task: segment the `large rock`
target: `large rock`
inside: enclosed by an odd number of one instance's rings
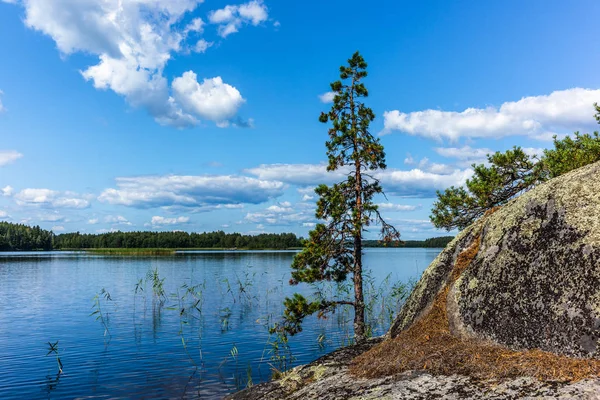
[[[427,311],[435,296],[448,280],[458,254],[467,247],[479,236],[480,244],[478,253],[450,290],[448,300],[449,321],[454,334],[483,338],[517,349],[537,348],[555,353],[580,357],[600,357],[598,342],[600,338],[600,162],[579,169],[547,182],[524,194],[461,232],[427,269],[391,328],[389,335],[394,337]]]
[[[362,344],[340,349],[317,360],[310,364],[294,368],[285,374],[281,379],[257,385],[227,397],[231,400],[369,400],[420,400],[443,399],[449,400],[480,399],[511,400],[520,399],[545,399],[598,400],[600,396],[600,379],[584,380],[574,383],[543,382],[529,377],[521,377],[500,382],[481,382],[465,376],[454,375],[450,376],[436,376],[423,372],[408,372],[393,376],[373,379],[357,378],[349,373],[348,365],[354,357],[366,351],[382,340],[378,338]]]

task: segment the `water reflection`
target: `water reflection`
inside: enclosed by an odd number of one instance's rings
[[[105,257],[78,253],[0,254],[0,342],[3,348],[0,354],[0,398],[39,398],[41,385],[44,398],[98,397],[129,398],[151,397],[218,398],[251,383],[255,384],[270,378],[272,371],[281,371],[300,363],[304,363],[351,341],[353,311],[344,307],[326,319],[311,318],[306,321],[303,332],[286,343],[267,330],[283,312],[282,299],[297,290],[305,294],[342,295],[349,291],[346,285],[334,285],[288,287],[289,266],[295,252],[216,252],[184,253],[166,257]],[[439,252],[426,249],[378,249],[366,252],[365,261],[372,270],[372,278],[365,280],[371,301],[369,319],[374,334],[383,333],[395,311],[398,299],[392,296],[397,281],[405,282],[422,271]],[[49,338],[60,339],[64,376],[55,375],[57,361],[45,356],[45,345]],[[97,306],[103,318],[93,314]]]

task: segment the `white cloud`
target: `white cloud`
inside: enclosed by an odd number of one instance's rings
[[[389,203],[380,203],[376,205],[378,206],[380,210],[391,211],[401,211],[399,212],[413,211],[418,209],[422,207],[421,206],[411,205],[404,205]]]
[[[204,79],[202,83],[197,82],[197,75],[192,71],[187,71],[182,76],[175,79],[172,84],[174,98],[183,108],[186,111],[215,122],[221,126],[234,117],[240,107],[245,101],[238,90],[234,87],[224,83],[220,77],[209,79]]]
[[[59,208],[64,208],[81,209],[89,207],[89,201],[85,199],[79,198],[75,198],[62,197],[55,199],[52,203],[53,206]]]
[[[109,233],[119,232],[119,230],[115,228],[106,229],[102,228],[104,229],[100,229],[96,230],[96,233],[100,234]]]
[[[315,191],[315,187],[310,186],[306,187],[297,188],[297,192],[302,195],[302,199],[301,197],[302,202],[307,202],[315,200],[316,196]],[[308,203],[301,203],[297,204],[300,206],[304,206]],[[314,207],[314,204],[310,204],[310,207]]]
[[[55,232],[60,232],[65,230],[64,226],[56,225],[58,226],[54,226],[50,229]]]
[[[185,26],[180,25],[184,16],[197,8],[204,0],[171,0],[167,1],[149,0],[24,0],[20,3],[25,9],[25,21],[26,26],[49,36],[54,40],[59,51],[64,55],[80,52],[98,57],[98,62],[83,69],[81,73],[85,79],[92,82],[95,88],[105,90],[109,89],[122,96],[133,106],[145,108],[160,124],[181,127],[198,125],[198,115],[184,111],[171,95],[171,87],[163,72],[166,66],[175,54],[191,50],[202,53],[212,44],[196,37],[204,31],[204,21],[200,18],[194,18]],[[242,23],[256,24],[266,18],[266,7],[259,1],[236,7],[236,18]],[[192,39],[194,44],[187,45]]]
[[[408,171],[388,169],[377,173],[374,176],[380,180],[386,193],[394,194],[398,196],[413,197],[433,197],[436,190],[443,190],[453,185],[458,186],[462,185],[474,172],[470,169],[462,170],[458,169],[449,174],[443,174],[431,172],[427,172],[419,169],[413,169]]]
[[[433,197],[436,190],[443,190],[452,185],[462,185],[474,172],[470,169],[451,169],[444,166],[443,173],[423,170],[417,168],[410,170],[387,169],[373,172],[373,176],[381,181],[384,191],[400,196],[415,197]],[[348,171],[342,169],[331,172],[327,172],[325,164],[265,164],[245,171],[256,176],[260,179],[274,180],[301,186],[312,186],[324,183],[328,184],[344,180]],[[438,165],[428,165],[427,168],[440,169]]]
[[[14,195],[14,198],[19,205],[33,205],[47,207],[81,209],[89,207],[89,202],[83,198],[65,197],[67,196],[77,195],[68,191],[63,193],[48,189],[25,189]]]
[[[453,158],[461,160],[481,159],[485,159],[488,154],[492,154],[495,152],[488,148],[472,148],[469,146],[463,146],[462,148],[452,147],[445,148],[441,147],[435,148],[435,152],[444,157],[449,158]]]
[[[0,188],[0,194],[1,196],[10,197],[14,193],[14,189],[10,186],[7,186],[3,188]]]
[[[48,222],[60,222],[65,221],[66,217],[62,215],[55,212],[55,213],[41,215],[38,219],[41,221]]]
[[[326,168],[326,164],[263,164],[257,167],[244,170],[246,172],[256,176],[260,179],[272,180],[276,180],[301,186],[315,186],[319,184],[337,182],[345,177],[345,173],[341,170],[327,172]]]
[[[523,135],[542,140],[547,140],[554,134],[581,130],[594,125],[592,103],[600,101],[600,89],[573,88],[567,90],[555,91],[548,95],[525,97],[518,101],[503,103],[500,107],[470,108],[460,112],[433,110],[432,109],[408,113],[403,113],[397,110],[384,112],[384,129],[381,134],[399,131],[438,140],[447,139],[455,141],[463,137],[475,138],[480,137],[494,138],[515,135]]]
[[[206,52],[206,50],[214,44],[213,42],[209,42],[204,39],[199,39],[194,47],[194,51],[197,53],[202,53]]]
[[[327,92],[318,96],[321,102],[324,103],[332,103],[334,99],[336,93],[334,92]]]
[[[522,148],[522,149],[525,153],[531,157],[536,157],[538,158],[542,156],[544,152],[545,149],[543,148],[537,148],[525,147],[527,148]]]
[[[29,189],[24,189],[14,195],[14,198],[19,205],[30,205],[46,207],[81,209],[89,207],[90,205],[89,201],[72,192],[61,192],[48,189],[44,189],[28,188]]]
[[[221,9],[216,10],[209,13],[209,21],[213,24],[219,24],[218,31],[220,36],[224,38],[233,33],[236,33],[243,24],[251,24],[256,26],[268,19],[268,10],[262,0],[254,0],[238,6],[234,5],[228,5]]]
[[[243,209],[245,205],[241,204],[220,204],[215,207],[217,209]]]
[[[204,29],[205,22],[200,18],[194,18],[186,27],[184,31],[186,34],[190,32],[203,33]]]
[[[175,217],[171,218],[159,216],[153,216],[151,220],[151,225],[156,226],[170,225],[183,224],[188,223],[190,218],[188,217]]]
[[[249,222],[271,225],[297,225],[306,222],[315,221],[314,213],[304,209],[298,209],[298,207],[292,207],[291,203],[287,202],[283,202],[276,205],[272,205],[268,207],[263,211],[257,212],[247,213],[244,219]]]
[[[488,164],[487,155],[491,155],[495,153],[495,151],[488,148],[472,148],[469,146],[464,146],[460,148],[454,147],[443,148],[439,147],[434,149],[441,156],[448,158],[453,158],[458,160],[457,165],[461,167],[467,167],[473,164]],[[544,148],[534,148],[528,147],[522,149],[525,153],[531,157],[539,157],[543,154]]]
[[[23,154],[13,150],[0,150],[0,167],[7,165],[23,157]]]
[[[0,210],[0,219],[6,219],[10,218],[7,212],[6,212],[2,210]]]
[[[4,94],[2,90],[0,90],[0,113],[4,112],[5,110],[6,112],[6,108],[4,107],[1,99],[3,94]]]
[[[103,191],[98,200],[103,202],[141,208],[146,208],[170,206],[192,207],[210,207],[214,208],[221,205],[246,203],[257,204],[282,195],[285,186],[282,182],[262,180],[253,178],[229,175],[221,176],[189,176],[167,175],[165,176],[131,177],[116,179],[118,188],[110,188]]]
[[[99,219],[97,218],[92,218],[94,219],[89,219],[87,223],[93,225],[98,223],[99,221]]]
[[[132,224],[131,222],[126,219],[126,218],[120,215],[115,216],[109,215],[104,218],[104,222],[114,224],[131,226]]]

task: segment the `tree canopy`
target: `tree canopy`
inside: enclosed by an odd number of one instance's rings
[[[319,122],[331,124],[328,131],[329,139],[326,143],[326,152],[328,159],[327,171],[343,170],[347,175],[346,179],[331,186],[319,185],[315,191],[319,198],[315,217],[325,222],[319,224],[311,231],[302,251],[293,259],[291,284],[295,285],[301,282],[312,283],[323,281],[343,282],[351,274],[354,288],[354,299],[321,299],[310,302],[299,294],[285,300],[285,320],[283,328],[287,333],[294,334],[301,331],[301,323],[306,316],[317,312],[321,315],[341,305],[351,305],[354,309],[354,331],[357,342],[366,336],[363,291],[362,234],[374,222],[379,224],[383,241],[399,240],[399,232],[381,218],[377,206],[373,201],[374,195],[384,193],[378,180],[373,177],[372,171],[386,168],[384,151],[379,139],[370,134],[369,127],[375,116],[372,110],[364,104],[363,99],[368,96],[368,91],[362,81],[367,75],[367,64],[357,51],[339,70],[341,78],[329,86],[334,94],[333,104],[329,112],[320,114]]]
[[[554,136],[554,148],[545,150],[540,157],[527,155],[520,147],[486,156],[489,164],[473,165],[475,175],[462,187],[451,187],[442,192],[437,191],[437,200],[434,202],[430,218],[435,227],[448,230],[465,228],[483,215],[487,210],[504,204],[524,192],[543,182],[578,168],[600,160],[600,137],[598,132],[582,134],[575,132],[573,137],[567,136],[561,140]],[[600,124],[600,107],[595,103],[596,117]]]
[[[50,231],[44,230],[37,226],[32,227],[21,224],[15,224],[7,222],[0,222],[0,251],[21,251],[44,250],[52,250],[54,243],[54,234]]]

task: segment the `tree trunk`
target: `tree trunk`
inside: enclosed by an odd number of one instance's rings
[[[363,288],[362,263],[362,206],[362,186],[361,163],[358,156],[355,161],[355,175],[356,215],[354,223],[354,266],[353,277],[355,296],[355,307],[354,327],[355,339],[358,344],[366,339],[365,328],[365,310]],[[352,119],[352,129],[354,136],[354,151],[355,155],[359,151],[356,113],[354,101],[354,89],[355,81],[353,78],[350,98]]]
[[[362,260],[362,239],[360,235],[354,237],[355,255],[354,278],[355,302],[355,310],[354,325],[355,339],[357,343],[364,341],[366,339],[365,326],[365,309],[363,291]]]

